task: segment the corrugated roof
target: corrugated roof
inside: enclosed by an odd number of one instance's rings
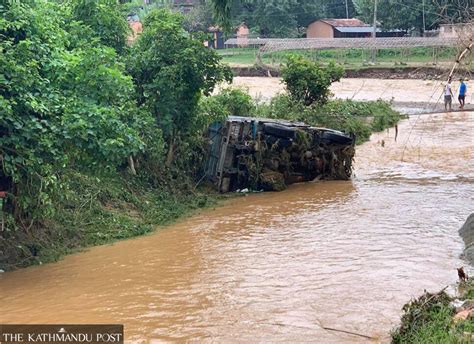
[[[371,27],[365,26],[363,27],[334,27],[334,29],[335,29],[342,33],[369,33],[373,32],[373,28]]]
[[[326,23],[334,27],[367,27],[371,26],[367,24],[358,19],[354,18],[350,19],[322,19],[321,21]]]

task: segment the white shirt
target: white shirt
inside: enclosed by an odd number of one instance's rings
[[[446,83],[444,94],[446,96],[451,96],[451,86],[449,82],[447,85]]]

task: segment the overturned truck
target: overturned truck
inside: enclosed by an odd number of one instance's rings
[[[355,152],[355,137],[332,129],[312,127],[303,123],[278,120],[231,116],[227,121],[211,125],[208,132],[209,142],[209,153],[206,165],[206,175],[216,186],[220,192],[226,192],[247,189],[271,191],[279,191],[285,189],[289,184],[320,179],[349,179],[352,173],[352,163]]]

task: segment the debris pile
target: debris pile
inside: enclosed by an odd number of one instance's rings
[[[349,179],[352,173],[352,163],[355,152],[355,137],[330,129],[312,127],[303,123],[280,120],[240,117],[230,117],[226,122],[213,124],[209,130],[210,147],[206,167],[206,174],[222,193],[245,188],[268,191],[281,191],[289,184],[320,179]]]

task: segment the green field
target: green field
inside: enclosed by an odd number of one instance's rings
[[[413,48],[409,49],[382,49],[377,51],[376,61],[376,65],[388,67],[410,65],[415,66],[424,65],[428,65],[432,66],[449,62],[454,62],[458,51],[456,48],[441,48],[437,49],[429,48]],[[335,61],[346,66],[346,68],[358,68],[369,64],[371,57],[371,51],[367,49],[329,49],[325,50],[292,50],[269,53],[262,54],[262,60],[264,64],[277,66],[283,63],[288,55],[293,54],[301,55],[312,60],[318,60],[324,63],[331,61]],[[219,55],[221,55],[224,62],[234,66],[255,65],[258,49],[254,48],[231,48],[227,49],[218,50]]]

